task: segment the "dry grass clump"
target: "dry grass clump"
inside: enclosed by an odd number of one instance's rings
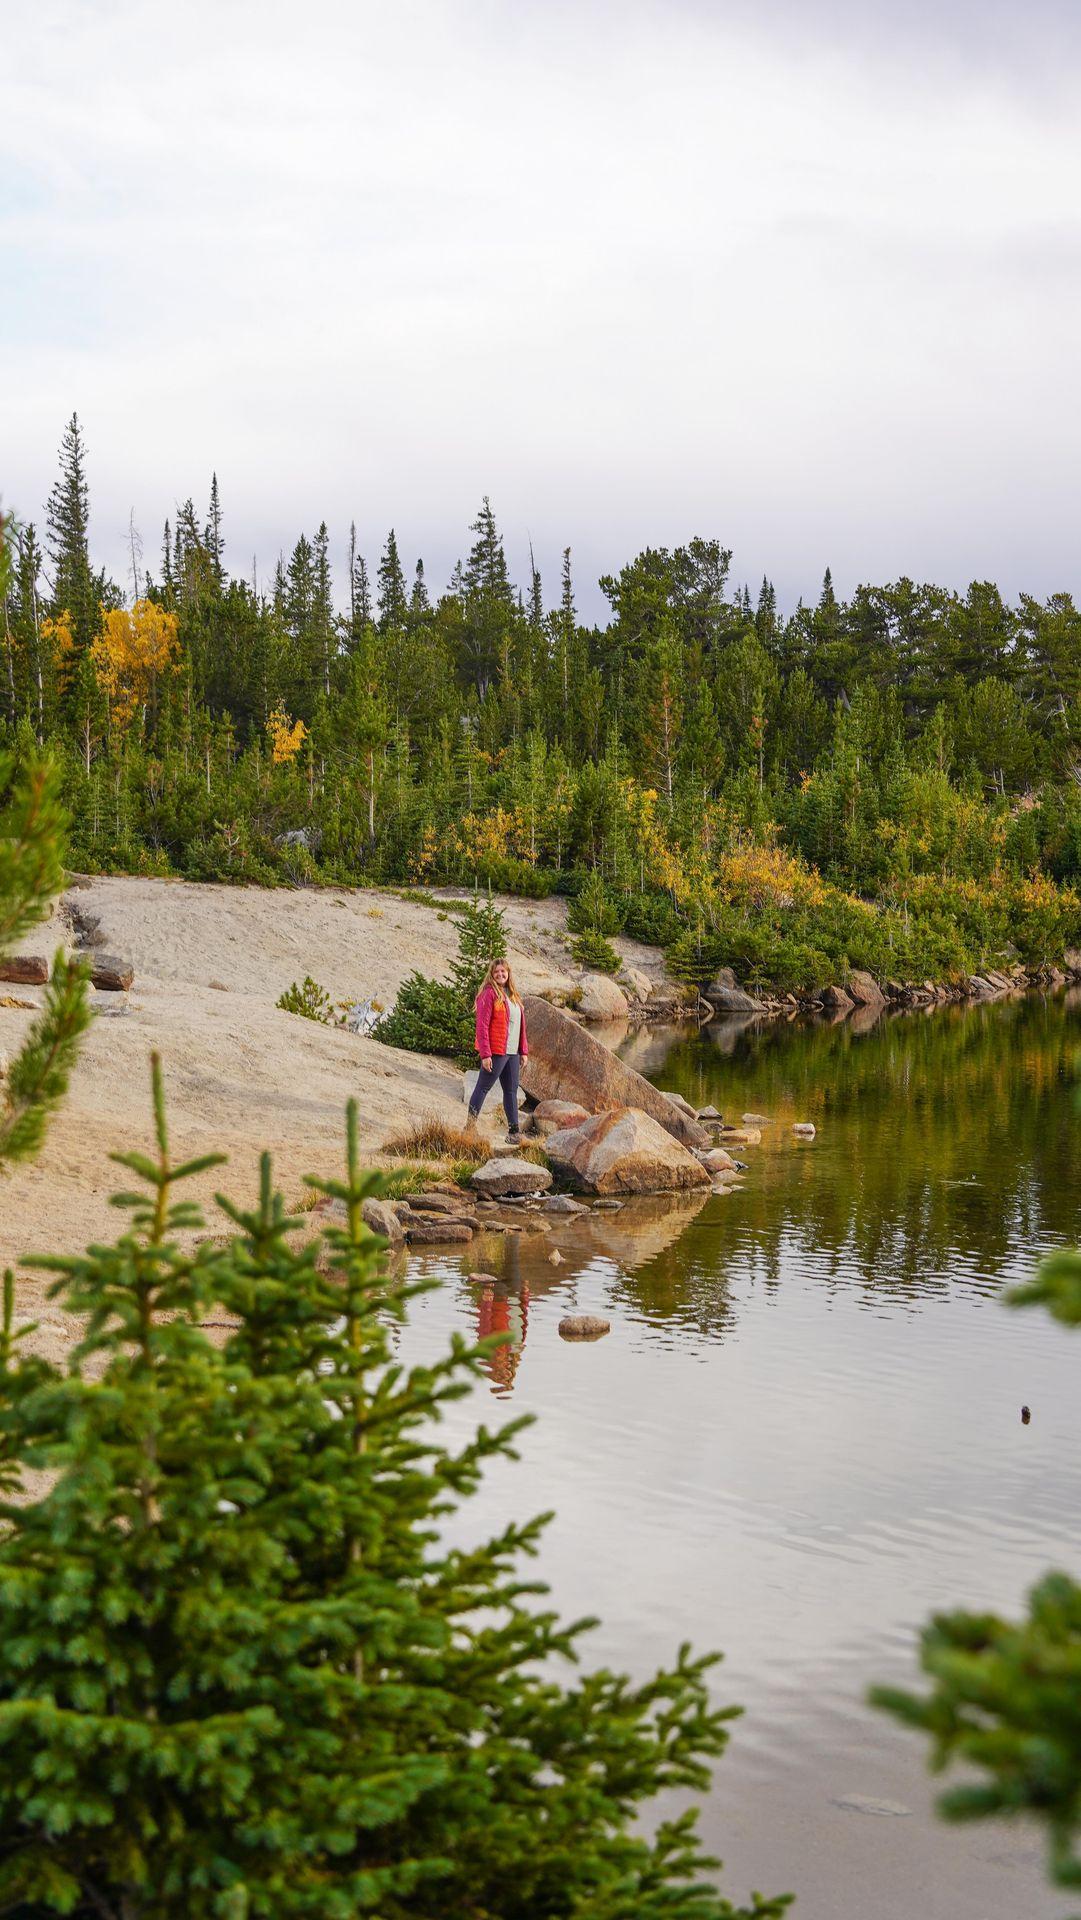
[[[412,1159],[438,1159],[467,1160],[475,1164],[485,1157],[484,1143],[476,1132],[449,1123],[435,1113],[422,1114],[410,1127],[387,1137],[382,1144],[382,1152]]]

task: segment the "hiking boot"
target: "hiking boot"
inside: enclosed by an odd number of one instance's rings
[[[509,1129],[507,1135],[507,1144],[517,1146],[521,1144],[522,1140],[521,1130],[517,1128],[515,1129]]]

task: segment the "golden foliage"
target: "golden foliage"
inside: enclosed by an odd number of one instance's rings
[[[143,597],[130,609],[102,610],[102,629],[91,645],[91,657],[98,684],[109,700],[113,717],[123,731],[138,712],[148,704],[159,677],[179,668],[178,615]]]
[[[291,764],[301,750],[308,731],[302,720],[291,722],[283,707],[279,705],[271,714],[267,722],[267,730],[271,743],[273,765]]]

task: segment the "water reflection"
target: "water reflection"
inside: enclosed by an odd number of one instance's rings
[[[465,1259],[433,1254],[414,1262],[446,1283],[420,1300],[402,1338],[406,1358],[443,1352],[451,1330],[507,1327],[513,1341],[483,1385],[539,1419],[523,1437],[521,1465],[494,1470],[461,1522],[470,1539],[524,1513],[556,1509],[538,1569],[564,1613],[602,1618],[592,1655],[645,1675],[683,1639],[727,1650],[717,1698],[747,1705],[705,1810],[705,1836],[727,1860],[727,1888],[795,1886],[802,1920],[1054,1920],[1063,1907],[1043,1885],[1040,1855],[1026,1830],[947,1829],[933,1819],[921,1748],[864,1706],[871,1679],[911,1679],[915,1626],[933,1610],[970,1601],[1009,1611],[1048,1563],[1079,1570],[1076,1518],[1081,1504],[1081,1342],[1041,1314],[1007,1314],[997,1300],[1003,1286],[1030,1273],[1041,1248],[1081,1238],[1080,1119],[1075,1100],[1080,998],[1074,995],[833,1026],[742,1025],[628,1035],[622,1055],[696,1104],[770,1116],[741,1187],[729,1193],[552,1220],[551,1234],[479,1237]],[[609,1315],[612,1335],[593,1346],[561,1342],[557,1322],[568,1308]],[[484,1410],[464,1402],[446,1414],[465,1434]],[[905,1818],[867,1817],[868,1801],[908,1808]],[[802,1144],[790,1130],[802,1118],[816,1122],[817,1139]],[[470,1267],[494,1276],[478,1292]]]

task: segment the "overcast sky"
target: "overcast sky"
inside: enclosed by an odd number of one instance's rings
[[[1051,0],[682,0],[682,4],[551,0],[173,0],[0,0],[0,490],[25,518],[41,515],[64,421],[77,409],[89,444],[94,552],[120,572],[130,508],[154,554],[164,518],[190,492],[201,507],[217,469],[231,569],[268,573],[278,552],[326,518],[340,556],[352,517],[371,561],[393,523],[408,566],[422,553],[433,585],[446,580],[483,492],[491,494],[516,579],[526,580],[530,538],[553,597],[561,548],[571,544],[582,612],[601,617],[596,578],[649,544],[714,534],[732,548],[737,579],[773,576],[784,605],[815,595],[827,562],[846,591],[862,579],[996,577],[1007,591],[1081,590],[1078,355],[1081,281],[1081,7]]]

